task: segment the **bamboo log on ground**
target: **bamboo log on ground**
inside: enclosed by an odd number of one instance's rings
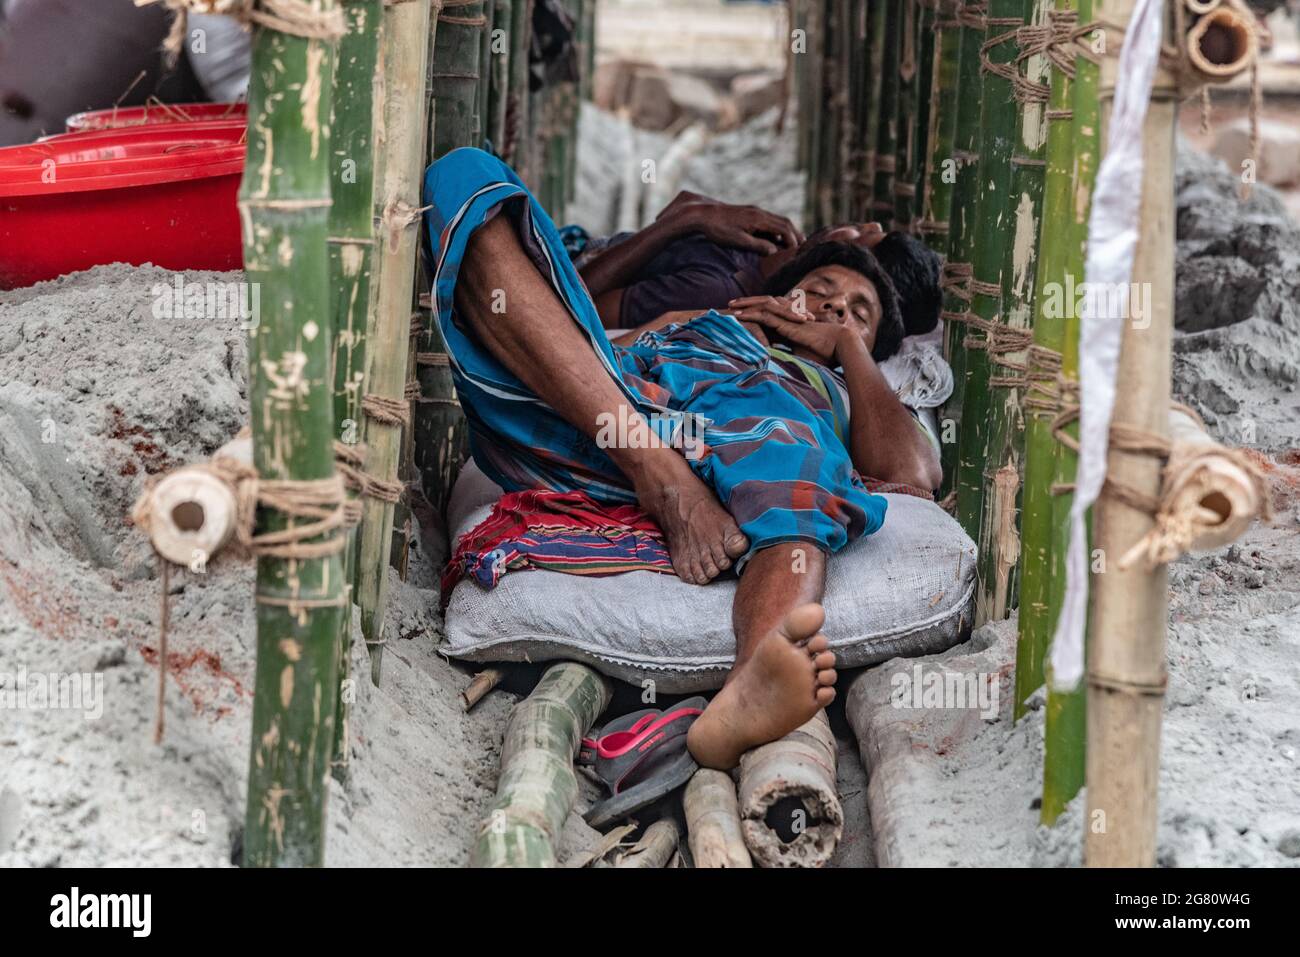
[[[341,560],[343,492],[333,458],[334,413],[331,399],[329,258],[331,46],[342,30],[342,18],[330,2],[314,11],[313,24],[292,26],[312,39],[258,25],[252,31],[246,168],[239,196],[246,279],[261,286],[261,316],[249,336],[249,389],[254,467],[259,477],[258,560],[256,591],[257,649],[243,862],[247,866],[318,866],[323,864],[327,781],[334,740],[340,618],[347,611]]]
[[[687,784],[683,798],[683,806],[693,864],[697,868],[752,868],[753,864],[744,840],[735,785],[728,773],[701,767]]]
[[[959,462],[960,428],[964,398],[966,324],[962,321],[969,314],[972,259],[977,240],[975,224],[979,191],[980,106],[982,87],[980,80],[980,51],[984,38],[980,4],[969,2],[957,9],[956,18],[961,23],[956,117],[951,158],[956,170],[949,214],[948,245],[943,279],[946,356],[953,373],[954,389],[944,406],[941,455],[943,476],[941,493],[945,500],[955,491]]]
[[[675,821],[670,818],[662,818],[648,826],[644,835],[629,849],[618,856],[613,864],[614,868],[643,869],[656,869],[666,867],[678,849],[680,842],[680,831]]]
[[[474,867],[555,867],[559,835],[579,791],[573,764],[581,739],[608,705],[612,691],[608,680],[585,665],[566,662],[550,666],[531,695],[515,706],[506,725],[497,794],[480,827],[470,859]]]
[[[955,17],[956,0],[948,0],[936,9],[932,50],[930,101],[927,117],[929,127],[918,232],[930,247],[941,256],[946,256],[948,249],[949,220],[955,172],[952,155],[958,108],[957,95],[961,45],[961,28]]]
[[[981,130],[978,194],[976,198],[974,235],[978,237],[971,250],[970,302],[963,347],[965,352],[963,395],[956,482],[956,517],[972,540],[988,547],[994,529],[981,527],[984,516],[986,466],[992,456],[989,441],[993,404],[989,384],[992,351],[998,348],[1006,324],[1002,311],[1002,271],[1014,234],[1015,210],[1011,204],[1012,153],[1020,114],[1012,87],[1017,53],[1016,28],[1024,23],[1025,0],[991,0],[987,9],[985,37],[979,52],[982,61]],[[985,621],[977,607],[976,624]]]
[[[1075,58],[1075,75],[1071,82],[1070,150],[1073,162],[1070,201],[1064,225],[1064,277],[1068,288],[1083,286],[1092,191],[1096,173],[1099,137],[1098,66],[1083,55]],[[1085,783],[1086,691],[1082,688],[1067,692],[1049,686],[1045,711],[1044,778],[1041,819],[1052,824]],[[1065,595],[1065,556],[1072,494],[1054,495],[1051,505],[1053,546],[1048,604],[1054,611],[1049,628],[1053,628]],[[1066,314],[1061,374],[1070,380],[1078,380],[1080,315],[1071,307]],[[1057,450],[1053,484],[1061,487],[1073,485],[1078,458],[1073,449],[1063,444]],[[1092,20],[1092,0],[1077,0],[1077,16],[1082,23]],[[1065,427],[1066,434],[1077,438],[1078,427],[1076,422]]]
[[[381,49],[386,94],[375,143],[382,165],[376,175],[375,217],[378,224],[379,283],[374,325],[366,355],[366,387],[369,398],[364,408],[361,437],[365,446],[365,471],[386,482],[397,483],[403,424],[410,417],[406,391],[411,305],[419,227],[420,183],[424,157],[425,107],[416,91],[423,89],[431,31],[437,30],[426,1],[385,5]],[[359,530],[356,599],[360,609],[362,633],[371,654],[372,681],[378,685],[381,672],[388,579],[388,563],[393,533],[394,503],[380,498],[365,498]]]
[[[976,622],[1004,619],[1015,605],[1021,541],[1019,531],[1019,491],[1023,488],[1025,417],[1022,405],[1027,394],[1029,349],[1011,341],[991,357],[995,365],[989,386],[998,389],[991,404],[985,483],[1001,490],[1012,481],[1005,470],[1013,472],[1016,494],[1009,499],[1005,491],[986,502],[986,514],[980,527],[991,532],[980,541]],[[1018,57],[1019,82],[1017,98],[1020,106],[1017,137],[1013,146],[1010,194],[1014,217],[1013,235],[1005,250],[1002,278],[1003,311],[1009,327],[1032,333],[1033,299],[1042,216],[1042,198],[1047,128],[1049,61],[1044,51],[1024,44]],[[1025,22],[1033,28],[1046,24],[1051,0],[1030,0]],[[1016,694],[1015,717],[1022,713],[1024,698]],[[1007,524],[1005,510],[1012,510],[1012,521]]]
[[[377,286],[371,280],[375,268],[373,216],[374,195],[375,113],[383,89],[377,69],[383,0],[354,0],[343,7],[348,32],[339,42],[334,71],[331,135],[331,200],[329,227],[330,287],[332,296],[334,437],[350,454],[342,466],[346,474],[364,461],[357,446],[361,430],[366,335],[374,320]],[[349,696],[346,690],[351,673],[352,617],[349,609],[340,621],[339,664],[333,772],[342,779],[346,774],[349,757]],[[343,556],[344,584],[350,599],[356,570],[355,526],[351,526]],[[359,483],[349,482],[349,499],[357,498]]]
[[[1094,507],[1094,543],[1110,560],[1105,574],[1093,575],[1087,657],[1087,807],[1084,858],[1088,867],[1155,866],[1157,806],[1161,720],[1167,679],[1166,658],[1168,579],[1166,566],[1119,568],[1116,560],[1152,529],[1154,518],[1118,497],[1111,482],[1154,497],[1160,488],[1160,461],[1112,447],[1107,462],[1107,481]],[[1111,426],[1158,436],[1167,435],[1174,297],[1174,150],[1178,97],[1173,75],[1158,67],[1143,130],[1143,168],[1137,244],[1130,282],[1150,289],[1150,316],[1124,325]],[[1134,0],[1103,0],[1096,5],[1096,17],[1123,27],[1130,22]],[[1104,131],[1116,81],[1117,61],[1109,56],[1103,60],[1099,87]]]
[[[825,711],[819,711],[812,719],[783,738],[747,752],[741,759],[738,798],[744,839],[755,863],[762,867],[819,867],[830,861],[843,830],[843,813],[836,787],[837,746]]]
[[[879,116],[877,133],[873,190],[874,219],[878,220],[887,232],[893,227],[895,211],[895,196],[894,187],[897,168],[897,149],[899,126],[899,97],[900,83],[899,68],[903,31],[903,5],[907,0],[881,0],[884,7],[884,46],[881,65],[878,110]]]

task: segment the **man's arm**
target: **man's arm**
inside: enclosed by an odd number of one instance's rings
[[[849,334],[842,337],[837,353],[845,378],[850,398],[850,454],[855,467],[860,474],[887,482],[903,483],[932,491],[942,483],[942,473],[937,452],[890,387],[860,336],[848,330]]]
[[[718,244],[770,255],[782,247],[796,248],[803,237],[789,220],[753,206],[734,206],[690,199],[679,202],[681,196],[662,212],[656,221],[626,240],[597,255],[579,271],[606,328],[617,328],[620,323],[622,290],[635,281],[646,265],[670,243],[679,238],[698,233]]]

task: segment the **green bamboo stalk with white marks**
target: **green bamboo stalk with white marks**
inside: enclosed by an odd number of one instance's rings
[[[1033,298],[1033,342],[1045,359],[1035,363],[1034,374],[1042,377],[1038,393],[1027,404],[1025,447],[1025,478],[1022,515],[1022,556],[1016,698],[1020,702],[1044,684],[1044,660],[1059,606],[1052,603],[1051,590],[1057,554],[1051,487],[1055,479],[1059,447],[1051,425],[1056,416],[1057,375],[1066,345],[1065,310],[1060,308],[1069,245],[1065,231],[1070,215],[1074,171],[1071,79],[1056,67],[1051,71],[1041,236]],[[1054,11],[1074,10],[1074,0],[1057,0]]]
[[[1083,287],[1090,209],[1099,156],[1100,115],[1098,94],[1099,66],[1083,55],[1075,59],[1076,72],[1071,92],[1073,115],[1070,121],[1073,159],[1072,193],[1066,220],[1065,276],[1073,276],[1075,288]],[[1083,684],[1074,692],[1060,692],[1049,687],[1047,694],[1042,821],[1052,824],[1084,785],[1086,750],[1086,688]],[[1065,583],[1065,556],[1069,538],[1069,517],[1073,495],[1064,494],[1053,497],[1052,510],[1053,541],[1051,607],[1059,610],[1063,602]],[[1079,351],[1080,317],[1074,308],[1068,309],[1061,374],[1076,382],[1079,377]],[[1054,484],[1073,484],[1078,455],[1067,446],[1058,447]],[[1079,22],[1090,23],[1093,13],[1093,0],[1077,0]],[[1077,423],[1067,426],[1066,431],[1077,438]]]
[[[245,274],[260,290],[260,312],[249,338],[249,395],[254,467],[260,480],[256,598],[257,650],[243,863],[248,866],[316,866],[324,863],[326,785],[334,743],[340,619],[346,611],[338,514],[343,494],[334,469],[329,252],[331,40],[298,37],[259,26],[252,31],[246,168],[239,198],[243,226]],[[317,526],[313,513],[332,516],[322,534],[307,538],[293,530]],[[320,6],[321,26],[339,28],[332,3]],[[279,534],[277,545],[262,537]]]
[[[582,738],[609,704],[612,689],[608,680],[587,666],[569,661],[551,666],[531,694],[513,708],[505,730],[496,797],[482,821],[472,850],[471,865],[477,867],[555,867],[560,833],[579,791],[573,764]]]
[[[984,32],[975,13],[979,4],[969,3],[957,11],[957,19],[961,20],[956,122],[954,131],[952,156],[955,172],[949,216],[948,245],[945,267],[944,312],[947,318],[946,337],[947,358],[953,373],[954,389],[944,407],[941,454],[943,477],[941,492],[944,497],[955,491],[959,464],[960,425],[964,420],[963,411],[966,352],[964,345],[967,329],[963,319],[968,312],[970,301],[969,278],[977,239],[975,222],[979,192],[980,104],[982,92],[979,51],[984,39]]]
[[[1017,52],[1016,26],[1021,25],[1025,0],[990,0],[984,41],[979,52],[982,60],[981,142],[975,231],[978,241],[973,245],[970,312],[974,319],[966,328],[962,419],[959,432],[956,515],[968,535],[977,542],[986,543],[994,530],[983,528],[986,465],[990,458],[989,425],[993,412],[989,381],[991,367],[989,347],[997,348],[993,329],[986,324],[1002,322],[1002,270],[1006,250],[1012,243],[1015,210],[1011,204],[1012,153],[1019,115],[1011,77]],[[977,607],[976,623],[987,620]]]
[[[991,382],[996,388],[992,402],[985,476],[986,494],[979,552],[977,621],[1004,619],[1015,604],[1021,538],[1017,532],[1018,496],[1023,485],[1025,418],[1022,403],[1026,397],[1028,348],[1010,348],[995,358]],[[1006,245],[1002,274],[1003,313],[1008,327],[1030,332],[1033,318],[1032,309],[1042,211],[1049,61],[1042,52],[1032,54],[1022,49],[1019,58],[1021,85],[1018,135],[1013,147],[1010,201],[1014,214],[1013,234]],[[1051,0],[1030,0],[1026,23],[1032,26],[1045,24]],[[1023,710],[1023,699],[1017,696],[1014,706],[1017,718]]]
[[[332,297],[335,439],[350,447],[360,439],[366,334],[373,320],[377,287],[372,281],[375,266],[373,216],[374,190],[375,110],[383,89],[377,71],[383,0],[355,0],[343,7],[348,33],[340,40],[335,60],[331,132],[331,205],[329,223],[330,292]],[[349,609],[340,622],[340,675],[333,765],[336,776],[345,777],[350,750],[348,737],[350,657],[353,621]],[[350,594],[355,573],[355,531],[348,531],[348,546],[343,553],[343,575]]]
[[[945,257],[948,249],[949,220],[956,167],[952,154],[956,129],[958,78],[961,48],[961,29],[955,18],[956,0],[940,4],[935,13],[931,71],[930,102],[928,113],[927,156],[923,176],[923,188],[918,231],[930,248]]]
[[[381,45],[385,98],[376,139],[381,165],[376,174],[374,214],[378,227],[379,280],[375,320],[366,355],[366,391],[378,399],[362,418],[362,439],[365,446],[365,471],[386,482],[397,483],[404,413],[411,306],[419,226],[420,182],[424,163],[425,105],[417,91],[423,89],[431,29],[430,4],[422,0],[385,6]],[[378,685],[382,662],[389,558],[393,533],[394,503],[369,496],[363,500],[362,521],[358,531],[357,603],[360,609],[362,633],[371,653],[372,679]]]
[[[873,191],[873,208],[876,218],[887,231],[892,228],[895,208],[894,185],[897,162],[897,150],[899,115],[899,68],[902,33],[902,6],[905,0],[881,0],[883,7],[883,28],[884,46],[881,65],[878,110],[879,117],[877,133]]]

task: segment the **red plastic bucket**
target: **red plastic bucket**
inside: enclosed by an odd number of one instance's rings
[[[94,110],[75,114],[66,119],[66,131],[71,132],[131,127],[144,125],[229,119],[246,122],[246,103],[205,103],[171,104],[153,103],[140,106]]]
[[[0,150],[0,288],[16,288],[96,265],[116,262],[151,263],[171,269],[233,270],[242,267],[242,244],[236,199],[246,154],[241,130],[235,125],[194,123],[59,135],[37,143]]]

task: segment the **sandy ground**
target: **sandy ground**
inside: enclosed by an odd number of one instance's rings
[[[152,309],[158,290],[175,279],[162,269],[108,266],[0,297],[0,681],[73,673],[103,686],[82,708],[15,710],[0,725],[0,865],[228,864],[237,857],[242,824],[253,670],[250,567],[218,560],[204,572],[173,575],[165,741],[151,741],[159,662],[156,629],[160,589],[151,552],[124,517],[146,477],[207,456],[236,432],[247,414],[244,336],[236,320],[159,318]],[[1255,530],[1237,551],[1178,563],[1171,578],[1171,680],[1162,786],[1162,860],[1167,863],[1287,863],[1300,843],[1295,752],[1300,743],[1300,673],[1297,669],[1297,502],[1285,501],[1275,528]],[[384,687],[360,682],[349,783],[332,786],[328,859],[331,864],[462,864],[495,782],[497,749],[513,695],[499,691],[466,716],[455,699],[466,675],[434,652],[440,629],[430,564],[417,550],[409,582],[393,581]],[[1245,211],[1228,202],[1234,183],[1189,159],[1180,171],[1180,325],[1175,368],[1176,390],[1229,438],[1253,422],[1253,445],[1279,450],[1296,447],[1296,228],[1264,189]],[[1014,728],[980,719],[930,769],[910,860],[927,863],[1066,863],[1078,847],[1069,824],[1039,833],[1032,808],[1040,735],[1033,715]],[[798,173],[790,169],[790,137],[775,138],[769,117],[710,141],[684,167],[680,185],[734,200],[763,202],[796,216]],[[872,836],[867,816],[867,780],[853,740],[838,714],[841,789],[849,822],[837,864],[893,863],[892,830]],[[586,113],[583,155],[584,195],[605,197],[573,212],[594,230],[608,222],[618,196],[610,187],[632,152],[618,153],[615,120]],[[950,655],[994,658],[979,667],[1001,670],[1006,646],[980,636]],[[589,846],[592,833],[571,817],[563,854]],[[1239,306],[1203,316],[1229,288]],[[237,281],[238,275],[191,274],[187,281]],[[364,649],[356,648],[356,672],[364,673]]]
[[[155,746],[152,735],[157,685],[159,584],[150,548],[124,518],[147,475],[208,456],[240,428],[246,416],[245,338],[236,321],[154,318],[154,285],[171,285],[171,272],[110,265],[0,298],[0,661],[5,683],[52,673],[102,679],[102,689],[74,709],[7,711],[0,727],[0,865],[224,865],[236,855],[243,821],[254,665],[251,566],[217,558],[202,575],[180,570],[172,575],[165,740]],[[477,823],[495,785],[498,747],[512,696],[495,694],[465,716],[456,697],[466,677],[434,652],[441,625],[433,595],[433,572],[417,553],[410,582],[393,579],[383,689],[359,681],[348,786],[332,785],[328,858],[331,865],[464,864]],[[236,280],[238,275],[190,274],[187,281]],[[355,646],[354,671],[368,674],[363,646]]]

